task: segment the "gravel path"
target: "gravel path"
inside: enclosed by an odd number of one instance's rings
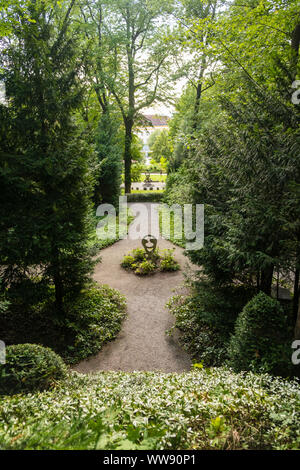
[[[86,360],[74,367],[78,372],[87,373],[95,372],[104,370],[125,371],[143,370],[169,372],[180,372],[190,369],[191,362],[187,354],[179,347],[175,336],[169,337],[165,333],[173,324],[174,320],[165,307],[166,302],[174,293],[174,289],[183,288],[184,276],[183,272],[187,266],[187,260],[181,248],[175,247],[175,258],[180,263],[182,270],[172,273],[158,273],[152,276],[140,277],[121,268],[120,263],[124,255],[134,248],[141,247],[141,241],[128,239],[120,241],[101,252],[102,262],[95,267],[94,279],[100,284],[107,284],[123,293],[127,297],[128,317],[124,322],[117,339],[105,345],[97,355]],[[158,229],[158,214],[153,211],[156,215],[151,219],[155,222],[151,227],[147,227],[147,215],[143,214],[134,223],[140,225],[141,237],[150,233],[155,233]],[[129,204],[132,211],[139,210],[143,206],[153,210],[155,205],[149,204]],[[174,247],[172,243],[159,238],[158,247],[162,249]],[[128,234],[132,235],[133,225]]]

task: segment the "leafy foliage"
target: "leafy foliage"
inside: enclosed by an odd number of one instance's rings
[[[171,313],[175,318],[175,322],[174,327],[177,327],[182,333],[180,341],[184,348],[196,362],[200,362],[207,366],[220,366],[224,364],[228,357],[227,346],[229,342],[230,335],[234,330],[235,322],[240,312],[249,299],[253,296],[254,291],[245,289],[241,286],[239,287],[213,288],[209,282],[199,281],[188,297],[180,295],[172,297],[167,305]]]
[[[67,369],[62,359],[50,349],[34,344],[19,344],[6,347],[6,363],[0,365],[0,394],[5,395],[13,395],[19,393],[25,393],[48,389],[58,380],[65,379],[67,375]]]
[[[135,249],[127,255],[125,255],[122,261],[121,266],[126,269],[132,270],[135,274],[140,275],[147,275],[152,274],[159,270],[162,272],[178,271],[180,269],[180,265],[175,261],[173,251],[175,250],[169,249],[161,251],[157,248],[152,254],[151,252],[151,257],[148,257],[146,253],[143,249]]]
[[[136,144],[134,136],[134,127],[141,123],[143,110],[150,107],[156,100],[161,101],[163,97],[170,93],[169,69],[170,61],[169,47],[164,38],[164,33],[167,33],[167,28],[162,20],[163,16],[168,16],[169,1],[158,2],[144,2],[144,0],[127,1],[119,0],[101,0],[94,4],[86,1],[82,2],[81,11],[90,50],[89,66],[92,70],[88,77],[89,83],[95,90],[103,109],[105,109],[108,101],[113,101],[118,108],[123,121],[124,135],[125,192],[129,194],[131,190],[131,166],[135,156]]]
[[[108,233],[108,238],[99,239],[97,233],[97,228],[98,224],[101,219],[95,215],[95,210],[91,214],[91,228],[90,235],[88,239],[88,246],[92,255],[98,255],[99,251],[107,247],[112,245],[120,240],[120,234],[119,218],[120,217],[116,216],[116,234],[112,237]],[[128,209],[127,216],[127,231],[129,226],[134,219],[129,210]]]
[[[67,363],[76,363],[98,352],[106,342],[114,339],[120,330],[122,322],[125,317],[126,305],[125,298],[117,291],[106,286],[83,290],[75,299],[69,298],[65,303],[65,318],[59,321],[53,314],[53,290],[41,301],[38,295],[39,301],[29,307],[27,302],[22,297],[12,298],[9,309],[1,314],[0,335],[7,345],[26,342],[31,343],[38,343],[49,347],[62,356]]]
[[[99,164],[97,179],[94,192],[94,202],[97,207],[101,203],[111,204],[118,209],[118,207],[120,192],[122,165],[122,139],[120,139],[120,125],[114,116],[111,113],[107,112],[101,115],[96,133],[96,151]]]
[[[133,193],[127,196],[127,201],[130,202],[159,202],[163,199],[164,195],[162,192],[158,192],[151,191],[147,192]]]
[[[28,11],[32,20],[27,22],[27,16],[16,6],[14,12],[17,21],[13,28],[14,40],[8,43],[0,58],[4,67],[3,78],[6,88],[8,106],[0,105],[0,122],[1,161],[0,180],[2,189],[1,196],[0,254],[1,258],[0,271],[4,287],[21,282],[33,272],[41,275],[46,283],[54,283],[56,296],[55,311],[57,316],[63,316],[64,300],[70,294],[76,296],[89,280],[93,264],[86,242],[89,230],[90,199],[93,183],[93,178],[90,166],[93,160],[93,152],[88,142],[84,141],[73,116],[81,103],[82,91],[78,76],[81,63],[77,48],[76,35],[70,34],[69,25],[73,2],[67,12],[55,4],[49,6],[44,2],[28,2]]]
[[[160,270],[163,271],[176,271],[180,269],[179,265],[174,258],[174,249],[166,249],[168,250],[163,250],[160,261]]]
[[[291,85],[299,76],[299,10],[295,1],[288,2],[259,0],[245,5],[235,2],[220,9],[216,1],[197,5],[192,1],[184,2],[182,10],[185,19],[183,28],[179,28],[177,39],[184,37],[184,43],[198,59],[199,74],[190,81],[177,104],[175,113],[170,125],[170,134],[174,150],[171,159],[165,199],[169,204],[199,203],[205,205],[205,243],[203,249],[187,253],[192,262],[199,266],[199,290],[204,282],[210,285],[209,290],[231,288],[237,285],[270,295],[275,276],[294,291],[293,306],[289,304],[286,310],[293,310],[294,326],[299,308],[299,219],[299,165],[295,156],[299,154],[299,104],[292,102]],[[227,330],[227,318],[222,318],[222,304],[214,313],[216,320]],[[206,67],[209,62],[212,72],[208,75]],[[217,5],[213,15],[208,9]],[[289,327],[290,342],[294,335]]]
[[[73,374],[64,382],[60,382],[52,391],[25,396],[8,397],[3,400],[0,412],[0,449],[162,449],[298,449],[300,443],[299,426],[300,400],[299,383],[275,379],[265,374],[236,374],[223,368],[213,369],[204,369],[182,374],[163,374],[151,372],[104,372],[89,376]]]
[[[233,335],[230,342],[228,351],[229,357],[229,364],[236,370],[244,370],[263,371],[271,373],[278,373],[282,375],[288,375],[292,368],[290,362],[290,345],[288,341],[287,329],[287,320],[281,307],[278,301],[267,296],[262,292],[249,301],[238,317]]]
[[[170,141],[168,130],[156,131],[149,137],[148,142],[151,152],[151,158],[156,162],[161,164],[162,158],[166,163],[169,161],[173,151],[172,145]]]

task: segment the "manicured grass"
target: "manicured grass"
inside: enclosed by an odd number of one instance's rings
[[[183,222],[178,220],[178,215],[173,212],[170,215],[170,217],[169,234],[163,233],[163,217],[165,217],[166,211],[165,207],[160,207],[159,212],[159,222],[160,232],[164,237],[164,238],[169,240],[174,244],[179,246],[183,248],[185,248],[185,241],[183,227]],[[181,224],[182,222],[182,233],[180,230]]]
[[[119,234],[119,230],[118,217],[116,223],[116,238],[108,238],[104,240],[99,239],[97,235],[96,229],[99,222],[100,222],[101,218],[97,217],[95,213],[92,216],[92,228],[90,236],[88,243],[94,255],[95,255],[101,250],[107,247],[112,245],[120,240]],[[134,218],[128,210],[127,223],[127,230]],[[125,192],[123,190],[122,194]]]
[[[163,175],[155,174],[151,174],[150,172],[150,177],[153,181],[154,182],[166,182],[167,176],[167,174],[161,174]],[[141,179],[142,183],[145,179],[145,175],[142,175]]]
[[[237,374],[223,368],[210,369],[199,369],[189,373],[175,374],[166,374],[150,372],[105,372],[87,376],[73,373],[67,380],[59,382],[53,390],[29,395],[19,395],[3,398],[0,410],[0,449],[172,449],[300,449],[300,404],[299,383],[275,379],[267,375]]]

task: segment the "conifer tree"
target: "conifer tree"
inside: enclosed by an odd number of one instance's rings
[[[94,201],[96,206],[102,202],[114,205],[117,209],[120,192],[122,165],[122,139],[120,143],[119,125],[117,121],[111,116],[110,112],[103,112],[100,118],[96,135],[96,150],[98,159],[100,166],[95,188]]]
[[[10,286],[38,273],[43,282],[52,282],[55,287],[56,313],[62,313],[64,298],[78,294],[90,276],[91,260],[86,246],[92,179],[88,166],[88,160],[91,150],[81,139],[74,118],[74,112],[80,104],[82,93],[79,78],[81,59],[74,32],[68,27],[75,1],[70,1],[66,8],[57,6],[56,2],[46,2],[37,0],[29,3],[27,14],[15,7],[16,20],[13,30],[13,40],[8,45],[2,57],[3,79],[5,83],[8,106],[1,106],[0,149],[1,164],[0,175],[1,192],[0,241],[1,275],[4,286]]]

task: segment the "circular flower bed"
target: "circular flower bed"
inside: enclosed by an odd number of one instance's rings
[[[163,272],[170,272],[179,270],[180,266],[174,258],[174,249],[170,249],[162,250],[156,249],[152,254],[148,256],[144,250],[139,248],[133,250],[128,254],[124,256],[121,266],[125,269],[133,271],[137,275],[146,275],[153,274],[158,271]]]

